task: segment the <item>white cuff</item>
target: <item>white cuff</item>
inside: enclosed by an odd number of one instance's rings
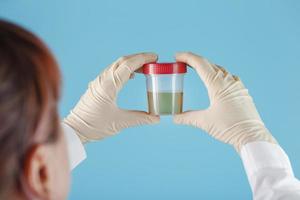
[[[245,145],[241,148],[241,150],[240,155],[244,165],[248,178],[250,178],[257,172],[262,169],[270,168],[274,169],[282,169],[284,170],[291,175],[293,175],[293,171],[288,157],[285,153],[284,151],[279,145],[260,141],[262,142],[252,142]]]
[[[83,145],[76,133],[71,127],[66,124],[62,122],[62,129],[64,133],[67,143],[69,159],[70,169],[72,170],[81,162],[86,158],[86,153]]]

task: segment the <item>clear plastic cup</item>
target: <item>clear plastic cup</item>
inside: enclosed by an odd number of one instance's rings
[[[148,63],[143,66],[143,72],[146,77],[147,92],[148,102],[148,110],[150,114],[155,115],[170,115],[177,114],[182,112],[183,100],[183,86],[184,76],[187,70],[186,63],[177,62],[175,63]]]

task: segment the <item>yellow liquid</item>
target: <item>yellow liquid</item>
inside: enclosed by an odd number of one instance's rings
[[[148,106],[149,112],[150,114],[159,115],[164,115],[177,114],[182,112],[183,94],[183,92],[177,92],[173,93],[169,92],[161,92],[155,93],[151,92],[147,92],[148,100]]]

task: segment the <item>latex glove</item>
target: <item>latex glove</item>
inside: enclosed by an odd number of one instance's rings
[[[230,74],[224,69],[214,64],[203,58],[192,53],[180,53],[176,55],[176,61],[184,62],[195,69],[207,88],[210,101],[210,106],[205,110],[188,111],[174,116],[174,123],[181,124],[191,125],[202,129],[214,138],[226,143],[233,145],[240,152],[240,148],[247,143],[257,141],[266,141],[272,143],[276,143],[276,141],[265,126],[254,104],[253,100],[239,78]]]
[[[85,142],[99,140],[105,137],[113,135],[121,131],[122,129],[143,124],[153,124],[159,122],[159,117],[150,115],[147,113],[142,111],[124,110],[119,108],[116,103],[117,95],[120,90],[123,86],[130,78],[134,72],[146,63],[157,61],[157,55],[152,53],[141,53],[120,58],[105,70],[94,81],[90,82],[87,90],[75,107],[63,121],[70,126],[76,131],[82,142]]]

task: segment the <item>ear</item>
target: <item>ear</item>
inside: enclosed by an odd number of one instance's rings
[[[30,192],[33,196],[38,198],[39,199],[46,199],[50,196],[50,192],[49,175],[49,167],[47,162],[48,158],[48,154],[47,149],[45,145],[40,144],[35,146],[30,150],[30,151],[26,158],[24,175],[28,192]]]

